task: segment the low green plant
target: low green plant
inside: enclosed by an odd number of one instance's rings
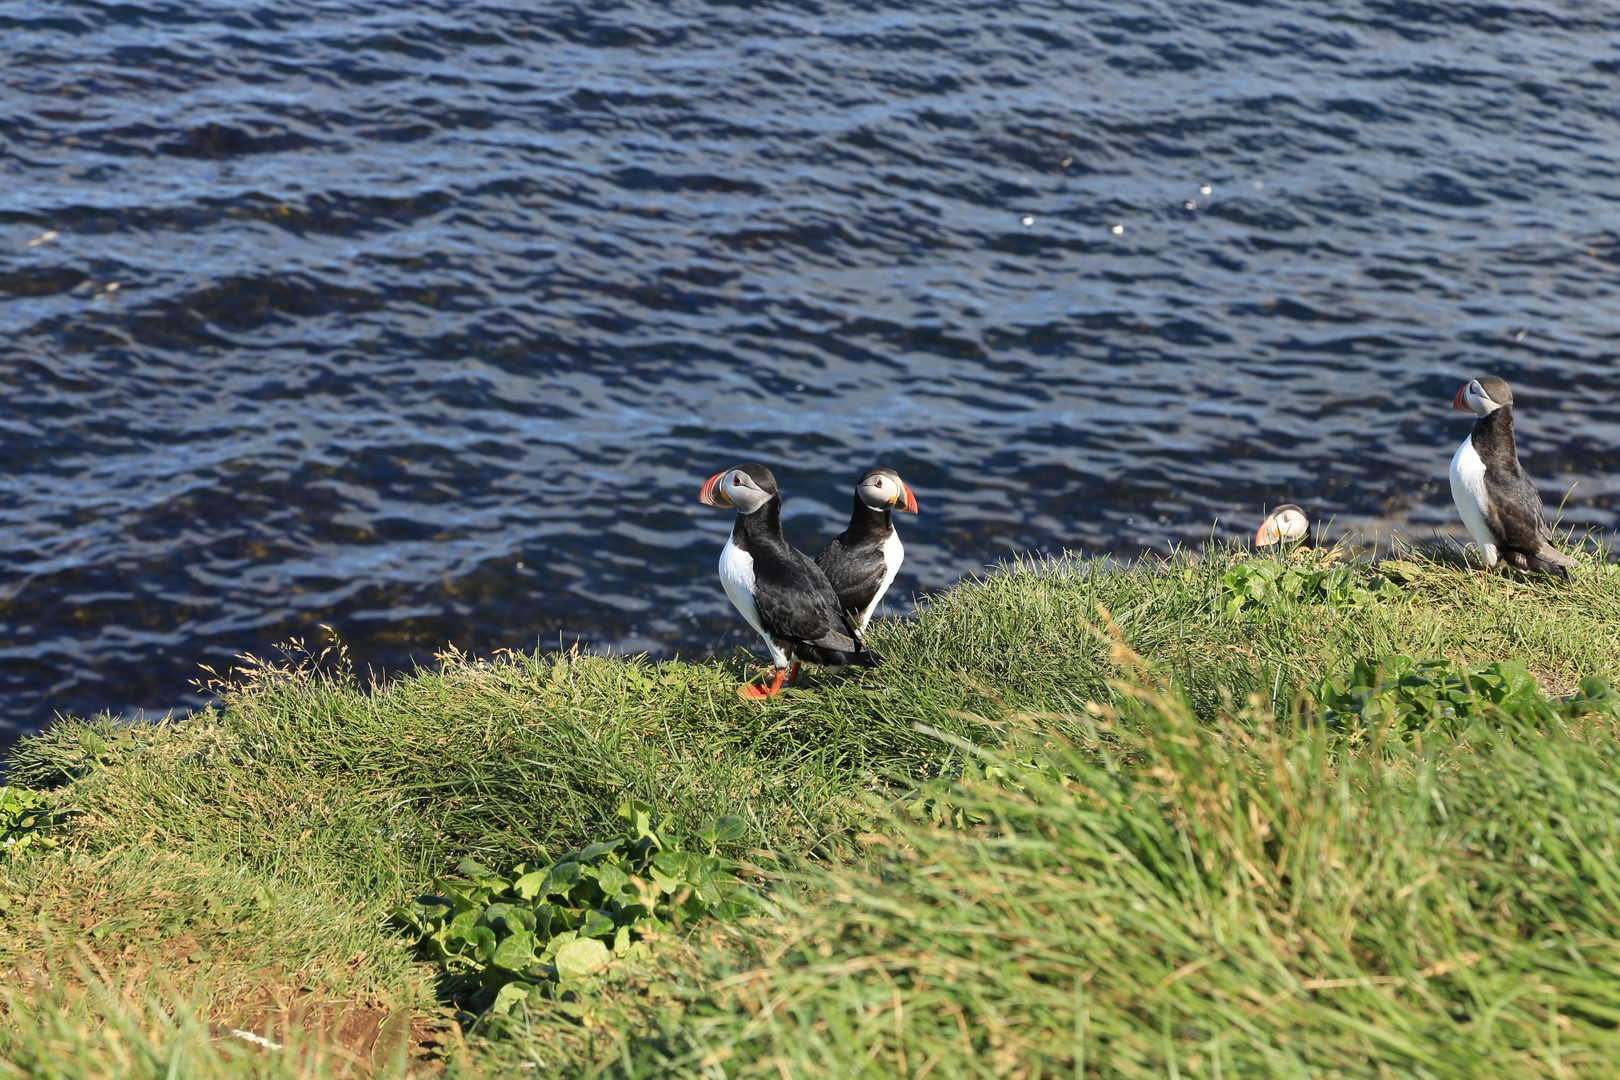
[[[1323,604],[1336,609],[1351,608],[1399,599],[1402,594],[1398,586],[1381,575],[1369,575],[1364,565],[1324,565],[1320,561],[1293,563],[1270,559],[1257,558],[1234,563],[1222,574],[1220,595],[1223,610],[1227,617],[1236,619],[1246,607],[1270,606],[1285,602]]]
[[[1434,729],[1457,732],[1474,720],[1493,712],[1533,723],[1591,712],[1620,715],[1620,700],[1604,678],[1593,676],[1582,679],[1577,693],[1556,700],[1543,694],[1525,665],[1512,660],[1465,667],[1446,660],[1419,660],[1405,655],[1392,655],[1373,660],[1357,660],[1348,674],[1321,681],[1312,694],[1326,723],[1354,742],[1381,728],[1410,732]]]
[[[695,834],[708,852],[686,850],[681,838],[671,833],[667,816],[654,828],[649,804],[629,800],[616,813],[626,824],[621,834],[567,853],[546,865],[519,864],[506,878],[467,858],[457,869],[465,878],[435,879],[433,893],[395,911],[395,919],[416,935],[418,948],[452,975],[456,990],[469,991],[469,1006],[501,1016],[534,993],[582,991],[613,961],[644,954],[648,938],[704,918],[731,922],[762,907],[762,896],[734,875],[738,864],[717,854],[717,847],[742,838],[746,825],[736,817],[722,817]]]
[[[46,794],[9,787],[0,787],[0,849],[13,855],[33,847],[55,848],[59,842],[48,833],[61,821],[61,815],[53,810]]]

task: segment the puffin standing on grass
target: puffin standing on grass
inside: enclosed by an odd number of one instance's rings
[[[1304,510],[1295,504],[1282,504],[1265,518],[1255,535],[1254,545],[1257,549],[1275,545],[1300,543],[1305,547],[1311,547],[1310,522]]]
[[[1487,568],[1493,568],[1502,560],[1522,571],[1555,572],[1563,576],[1578,562],[1554,548],[1539,493],[1517,458],[1513,426],[1512,392],[1504,380],[1489,375],[1466,383],[1455,395],[1452,408],[1477,415],[1472,431],[1455,453],[1450,466],[1450,481],[1455,504],[1469,533],[1479,547]]]
[[[879,666],[882,658],[865,648],[840,606],[838,595],[815,562],[787,542],[780,527],[781,497],[772,473],[761,464],[746,463],[715,474],[702,485],[699,501],[710,506],[736,507],[738,514],[731,535],[720,556],[719,571],[725,592],[743,617],[763,639],[775,666],[774,680],[766,687],[747,683],[737,689],[744,698],[758,700],[773,696],[797,677],[801,662],[827,666]]]
[[[850,616],[857,636],[863,636],[872,615],[893,581],[903,561],[905,551],[891,520],[893,511],[918,513],[918,506],[913,493],[894,470],[880,467],[867,470],[856,486],[851,519],[845,531],[828,543],[814,558],[836,592],[842,610]]]

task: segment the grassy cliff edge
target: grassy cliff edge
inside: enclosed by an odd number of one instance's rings
[[[10,784],[49,792],[59,847],[30,846],[0,861],[1,1071],[20,1076],[546,1075],[1113,1076],[1613,1076],[1620,1064],[1620,794],[1613,713],[1480,708],[1464,720],[1348,734],[1317,716],[1322,685],[1365,659],[1398,655],[1468,667],[1516,659],[1555,700],[1589,676],[1620,676],[1620,566],[1585,565],[1567,583],[1482,575],[1437,550],[1372,565],[1320,555],[1280,561],[1219,552],[1125,566],[1072,559],[1016,563],[930,599],[915,618],[877,622],[870,637],[889,662],[876,672],[816,674],[769,705],[738,699],[745,658],[693,662],[571,655],[458,656],[381,686],[359,685],[334,655],[238,671],[219,707],[172,725],[63,721],[10,755]],[[592,991],[476,1023],[436,969],[414,957],[387,912],[469,857],[499,870],[590,842],[629,798],[654,805],[688,833],[721,814],[742,818],[747,834],[729,848],[774,900],[773,912],[735,924],[697,923],[609,970]]]

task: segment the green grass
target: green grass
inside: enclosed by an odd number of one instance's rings
[[[11,754],[8,780],[75,812],[54,850],[36,847],[0,862],[0,963],[12,992],[0,1030],[0,1056],[18,1076],[168,1075],[174,1046],[189,1057],[181,1075],[338,1075],[350,1071],[649,1075],[1094,1076],[1609,1076],[1620,1066],[1620,940],[1613,830],[1620,829],[1614,734],[1593,718],[1530,727],[1509,718],[1450,737],[1338,750],[1296,717],[1300,691],[1368,656],[1523,661],[1548,693],[1567,693],[1583,675],[1620,676],[1620,568],[1589,565],[1566,583],[1480,575],[1443,552],[1410,552],[1377,568],[1350,564],[1357,587],[1320,602],[1266,593],[1231,615],[1234,554],[1115,566],[1067,560],[1016,564],[932,598],[914,619],[879,621],[870,636],[890,662],[877,672],[815,674],[768,706],[736,697],[746,658],[664,663],[577,655],[458,657],[379,687],[357,685],[336,656],[249,667],[219,708],[177,725],[64,722]],[[518,1009],[507,1023],[472,1025],[436,969],[409,955],[386,913],[470,856],[493,868],[544,859],[613,831],[612,812],[630,798],[667,810],[682,833],[729,813],[749,824],[732,854],[753,866],[784,914],[671,938],[582,1000]],[[1034,739],[1069,785],[959,785],[952,797],[990,825],[968,831],[911,826],[893,801],[929,778],[957,774],[976,743],[1025,752]],[[228,1031],[243,1024],[283,1042],[302,1025],[300,1048],[263,1055]]]

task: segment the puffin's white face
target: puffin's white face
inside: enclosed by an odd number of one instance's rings
[[[1475,379],[1463,386],[1454,399],[1453,408],[1460,411],[1470,411],[1482,418],[1502,407],[1502,403],[1493,400],[1483,389],[1479,380]]]
[[[1256,534],[1254,541],[1256,547],[1265,547],[1280,543],[1291,543],[1304,539],[1309,533],[1309,519],[1299,507],[1290,504],[1279,508],[1265,519]]]
[[[747,472],[740,468],[733,468],[712,477],[706,482],[700,494],[700,501],[713,506],[734,506],[740,513],[749,514],[755,512],[767,503],[772,494],[762,489]]]
[[[874,473],[863,478],[857,488],[857,495],[866,506],[879,510],[889,507],[902,511],[917,513],[917,504],[907,485],[894,474]]]

